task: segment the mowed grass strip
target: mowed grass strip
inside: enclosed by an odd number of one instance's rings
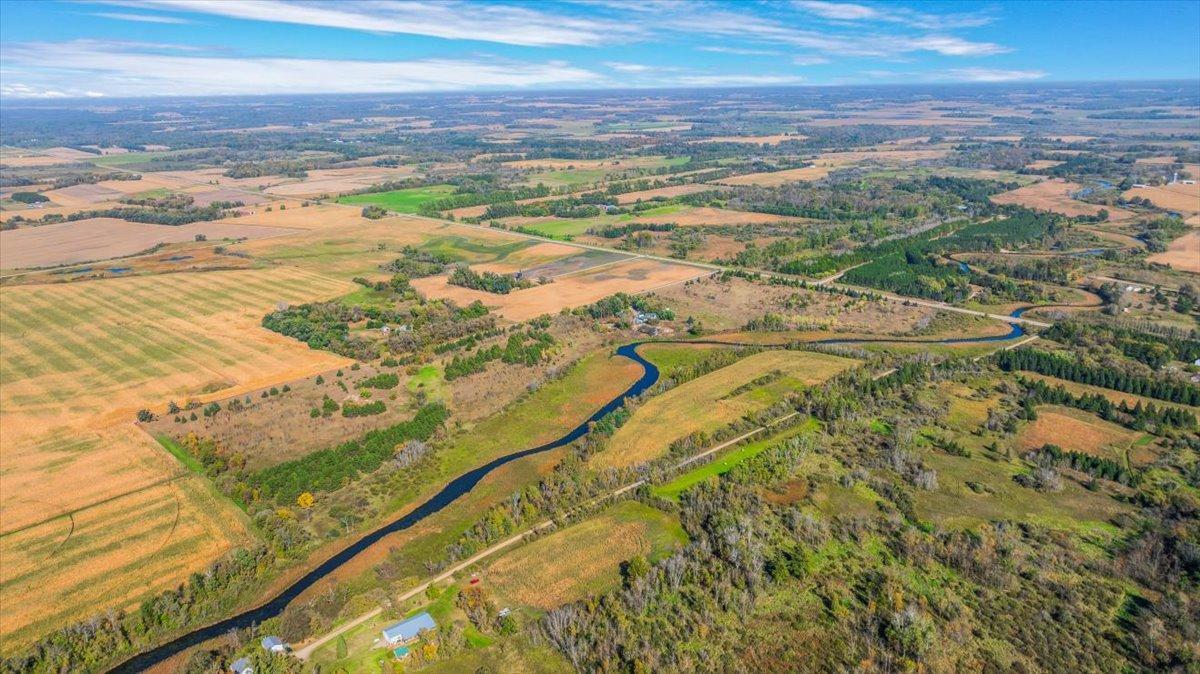
[[[779,442],[799,435],[813,432],[819,428],[819,423],[811,417],[804,422],[788,429],[781,433],[734,448],[722,454],[716,459],[681,474],[674,479],[650,489],[655,495],[677,501],[680,494],[690,488],[713,477],[725,474],[738,465],[756,456]]]
[[[817,384],[857,364],[857,360],[813,352],[777,350],[761,352],[681,385],[647,401],[609,441],[605,449],[593,457],[590,462],[593,468],[626,467],[649,461],[665,453],[672,442],[695,432],[712,432],[749,413],[763,409],[782,397],[788,389]],[[741,386],[776,370],[782,371],[784,379],[766,385],[774,394],[761,396],[755,388],[731,397],[725,397]]]
[[[435,185],[429,186],[362,194],[344,196],[338,199],[339,203],[355,205],[378,205],[392,211],[409,214],[416,214],[424,204],[453,194],[455,189],[453,185]]]
[[[686,536],[675,517],[636,501],[624,501],[610,507],[593,517],[537,540],[504,555],[484,570],[481,575],[497,594],[518,604],[541,609],[549,609],[605,591],[620,582],[620,564],[639,554],[653,561],[686,542]]]

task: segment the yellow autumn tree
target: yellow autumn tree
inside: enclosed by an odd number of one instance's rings
[[[307,491],[300,494],[297,498],[297,504],[300,508],[305,509],[311,508],[315,504],[315,499],[312,493]]]

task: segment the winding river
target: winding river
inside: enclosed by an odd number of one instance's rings
[[[644,371],[637,381],[563,436],[541,445],[507,454],[455,478],[430,498],[405,515],[365,535],[309,571],[267,602],[213,624],[189,632],[151,650],[143,652],[115,667],[112,672],[135,672],[142,671],[186,650],[235,629],[248,628],[280,614],[287,605],[307,590],[360,553],[389,535],[409,528],[426,518],[442,510],[471,490],[485,477],[500,467],[522,458],[568,445],[586,434],[590,425],[617,409],[630,397],[640,395],[656,383],[660,375],[657,367],[638,353],[637,348],[646,343],[664,343],[664,341],[631,343],[618,348],[615,353],[638,363]],[[832,338],[810,342],[818,344],[918,343],[937,344],[961,344],[1005,341],[1023,336],[1026,331],[1017,323],[1012,323],[1010,332],[1003,335],[954,339],[932,340],[894,338]],[[729,342],[694,340],[669,340],[665,343],[719,344],[733,346],[770,346]],[[1018,317],[1032,306],[1013,311],[1011,316]]]

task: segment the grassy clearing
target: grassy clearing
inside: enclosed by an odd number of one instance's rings
[[[98,155],[94,158],[86,160],[97,165],[111,167],[142,163],[162,158],[170,157],[181,152],[162,151],[160,152],[132,152],[116,154],[102,155]]]
[[[655,495],[674,500],[678,500],[680,494],[687,489],[718,475],[722,475],[741,463],[750,459],[779,442],[794,436],[815,431],[819,428],[819,424],[815,419],[809,418],[803,423],[788,429],[782,433],[738,447],[723,454],[718,458],[680,475],[671,481],[655,487],[651,490]]]
[[[629,466],[651,460],[665,452],[672,442],[695,432],[709,433],[747,414],[764,408],[778,400],[789,390],[822,382],[859,362],[846,358],[804,351],[768,351],[755,354],[726,367],[688,382],[648,401],[632,417],[610,440],[606,448],[592,458],[591,465],[596,468]],[[782,372],[784,376],[767,385],[729,396],[735,389],[775,370]]]
[[[711,355],[716,351],[730,351],[734,348],[715,345],[693,344],[648,343],[639,348],[639,353],[658,367],[662,377],[667,378],[671,377],[682,368],[693,366]]]
[[[434,185],[428,186],[381,192],[343,196],[338,199],[338,203],[357,205],[375,204],[396,212],[412,214],[417,213],[424,204],[447,196],[453,193],[455,188],[451,185]]]
[[[185,450],[173,439],[165,435],[159,435],[155,438],[157,442],[189,470],[200,475],[204,475],[204,469],[202,464]]]
[[[620,563],[638,555],[646,556],[653,561],[686,542],[686,536],[675,517],[635,501],[623,501],[582,522],[542,538],[506,554],[487,567],[481,575],[499,596],[508,598],[515,604],[542,609],[550,609],[575,600],[600,593],[620,583]]]
[[[1127,466],[1131,463],[1129,455],[1132,447],[1144,434],[1130,430],[1103,420],[1092,414],[1071,408],[1056,406],[1038,406],[1038,419],[1023,425],[1017,438],[1021,451],[1039,449],[1046,444],[1055,444],[1068,451],[1075,451],[1119,462]]]

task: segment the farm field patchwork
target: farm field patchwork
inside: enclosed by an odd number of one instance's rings
[[[500,295],[449,284],[445,274],[412,280],[412,286],[428,297],[452,300],[464,306],[478,300],[509,320],[520,321],[546,314],[556,313],[565,308],[572,308],[585,305],[618,292],[638,293],[705,275],[711,272],[696,267],[647,259],[631,259],[625,262],[602,266],[564,277],[553,282]]]

